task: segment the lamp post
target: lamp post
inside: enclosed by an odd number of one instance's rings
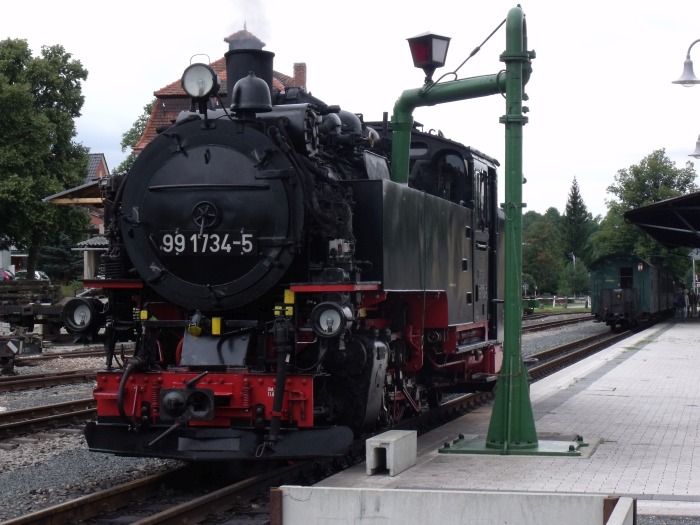
[[[691,43],[688,49],[684,63],[683,72],[680,78],[672,82],[672,83],[681,85],[685,87],[691,87],[697,84],[700,84],[700,80],[695,75],[693,69],[693,64],[690,55],[691,50],[696,43],[700,42],[700,38]],[[694,152],[689,154],[689,156],[700,159],[700,137],[699,135]]]

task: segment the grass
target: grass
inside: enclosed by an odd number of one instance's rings
[[[560,307],[550,308],[552,307],[536,308],[533,313],[590,313],[590,308],[586,308],[574,306],[570,306],[569,308]]]
[[[60,292],[62,298],[69,297],[75,297],[77,293],[83,292],[83,285],[82,280],[76,280],[64,284],[60,284]]]

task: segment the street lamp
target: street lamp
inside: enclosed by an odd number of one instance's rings
[[[700,136],[699,136],[697,141],[695,150],[693,153],[689,154],[689,156],[700,159]]]
[[[700,84],[700,79],[696,78],[693,69],[693,64],[690,58],[690,52],[693,46],[698,42],[700,42],[700,39],[691,43],[688,50],[684,63],[684,67],[683,72],[680,78],[672,83],[677,84],[683,85],[685,87],[691,87],[696,84]]]

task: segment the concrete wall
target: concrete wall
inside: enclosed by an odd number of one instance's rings
[[[11,254],[9,250],[0,250],[0,268],[6,269],[10,269],[11,263]]]
[[[279,490],[281,502],[278,515],[271,514],[271,523],[279,525],[336,525],[421,524],[438,523],[442,525],[504,525],[508,524],[529,525],[561,525],[567,523],[579,525],[632,525],[634,512],[633,499],[621,497],[606,524],[604,520],[605,496],[599,495],[491,492],[420,490],[400,490],[283,486]]]

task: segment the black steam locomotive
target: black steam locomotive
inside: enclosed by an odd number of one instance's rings
[[[126,177],[114,177],[104,196],[110,246],[104,258],[106,279],[100,284],[107,294],[106,336],[107,368],[97,374],[97,418],[84,431],[90,450],[127,455],[167,457],[191,460],[321,457],[342,454],[355,437],[387,427],[439,404],[443,393],[492,389],[502,359],[503,217],[497,205],[497,161],[477,151],[414,126],[411,140],[409,185],[391,181],[391,122],[364,122],[362,116],[328,105],[297,88],[280,92],[272,87],[272,52],[237,49],[226,54],[230,109],[212,109],[218,78],[209,66],[198,63],[187,68],[181,82],[193,105],[144,149]],[[115,341],[135,336],[135,354],[124,367],[114,355]]]

